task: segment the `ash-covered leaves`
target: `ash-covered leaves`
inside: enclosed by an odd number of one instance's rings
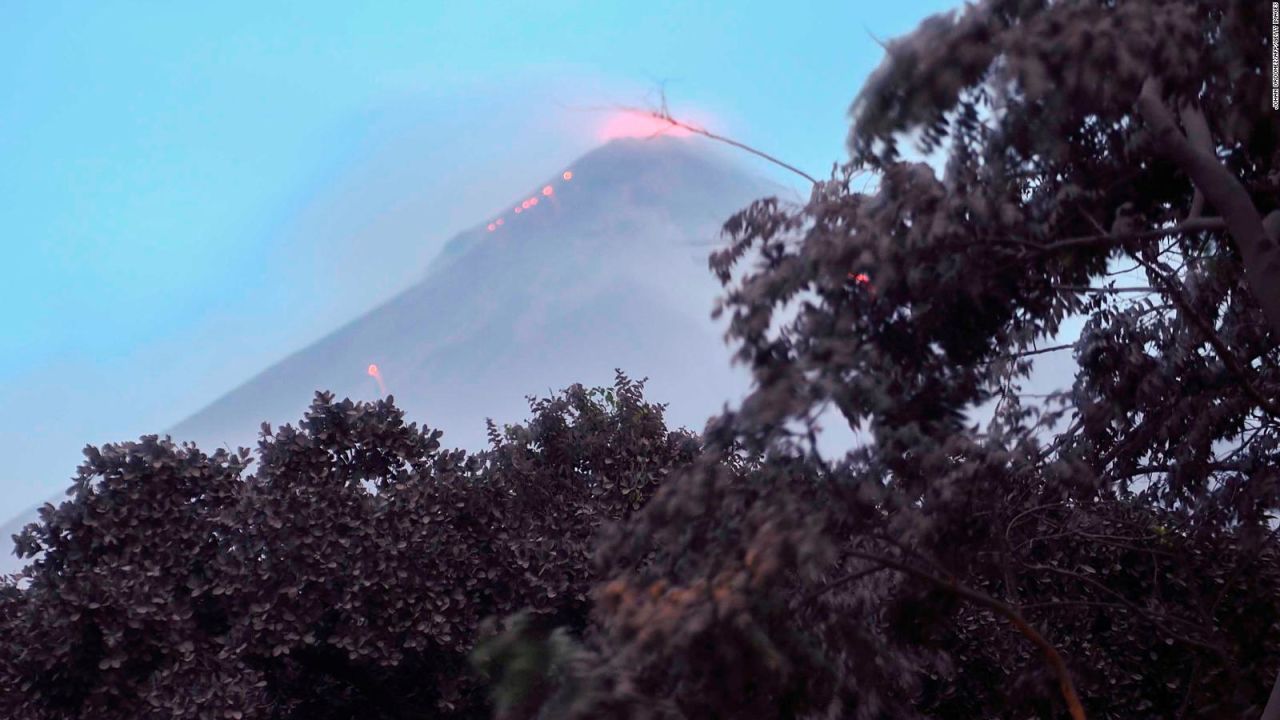
[[[690,435],[666,430],[661,407],[644,401],[640,385],[619,374],[615,387],[593,391],[578,386],[532,404],[532,421],[495,432],[493,448],[475,455],[441,449],[439,432],[408,424],[390,400],[364,405],[319,394],[301,424],[263,432],[254,473],[248,473],[249,452],[208,454],[151,435],[136,442],[88,449],[68,503],[48,508],[19,538],[19,548],[34,561],[19,584],[0,587],[0,716],[19,718],[352,718],[488,717],[488,702],[467,659],[484,619],[529,610],[551,622],[579,629],[585,624],[595,535],[600,525],[625,518],[648,499],[667,472],[691,460],[697,444]]]
[[[1280,359],[1231,239],[1187,179],[1159,153],[1134,104],[1146,79],[1160,79],[1165,101],[1188,117],[1205,116],[1219,161],[1244,185],[1262,215],[1280,208],[1280,126],[1264,113],[1268,21],[1262,4],[990,0],[930,21],[889,46],[887,59],[852,107],[851,161],[800,206],[762,199],[726,222],[727,245],[709,260],[725,291],[716,309],[756,386],[744,403],[709,426],[700,462],[675,477],[600,553],[615,565],[598,593],[574,704],[557,704],[554,717],[705,718],[1061,717],[1068,697],[1047,656],[1011,618],[1020,618],[1062,657],[1088,718],[1238,716],[1259,713],[1280,664],[1280,589],[1276,537]],[[1076,372],[1048,399],[1022,395],[1032,360],[1074,322],[1085,327],[1072,349]],[[821,411],[831,407],[867,441],[841,458],[820,458],[809,434]],[[911,137],[943,159],[944,171],[900,159],[898,144]],[[971,425],[970,412],[994,402],[993,420],[984,427]]]

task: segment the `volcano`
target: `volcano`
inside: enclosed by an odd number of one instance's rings
[[[384,386],[410,419],[444,431],[444,445],[478,451],[485,443],[485,419],[514,423],[527,416],[527,396],[547,394],[572,384],[611,385],[616,368],[635,378],[649,377],[646,396],[668,404],[668,422],[696,430],[726,402],[738,398],[748,385],[745,372],[731,369],[730,354],[709,315],[719,287],[706,262],[724,220],[756,198],[780,192],[780,188],[748,175],[723,158],[685,139],[616,139],[557,171],[499,213],[449,241],[419,282],[379,307],[262,372],[170,430],[175,440],[192,440],[202,447],[253,445],[261,422],[282,423],[298,420],[319,388],[356,400],[376,399]]]
[[[725,219],[757,198],[789,191],[755,176],[693,138],[618,138],[551,172],[528,192],[449,241],[416,283],[380,306],[268,368],[167,431],[177,441],[192,441],[203,449],[254,447],[263,421],[276,425],[298,421],[319,389],[356,400],[376,400],[385,390],[414,422],[443,430],[443,445],[477,451],[485,446],[487,417],[501,425],[526,419],[529,396],[545,396],[576,382],[589,386],[612,385],[616,368],[637,379],[647,377],[646,398],[667,404],[668,425],[700,431],[708,418],[746,393],[750,374],[731,365],[731,353],[710,314],[719,287],[706,262]],[[6,523],[5,538],[35,517],[33,513]],[[4,552],[0,572],[13,570],[17,559]]]

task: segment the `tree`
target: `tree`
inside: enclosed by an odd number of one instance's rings
[[[467,660],[484,618],[528,610],[545,622],[579,629],[585,624],[592,538],[600,525],[627,517],[647,500],[667,472],[692,458],[697,443],[690,434],[666,430],[661,406],[645,402],[641,385],[620,374],[613,388],[591,391],[575,385],[555,397],[532,401],[529,423],[490,430],[491,448],[475,455],[441,449],[441,433],[407,423],[390,398],[373,404],[351,403],[320,392],[299,427],[263,428],[255,472],[248,475],[249,451],[205,453],[152,435],[135,442],[89,449],[66,503],[41,509],[41,519],[18,535],[20,553],[33,560],[19,583],[0,586],[0,716],[19,718],[487,718],[489,705]]]
[[[706,434],[704,454],[600,548],[610,578],[598,589],[593,626],[583,638],[573,696],[556,695],[541,717],[1231,717],[1260,713],[1280,660],[1280,593],[1276,543],[1280,268],[1273,261],[1280,224],[1280,124],[1266,113],[1269,18],[1257,3],[989,0],[925,22],[912,35],[887,45],[887,60],[854,103],[849,162],[799,208],[763,199],[728,221],[729,245],[711,257],[739,358],[755,373],[755,392]],[[1025,397],[1019,387],[1070,317],[1086,320],[1071,348],[1079,366],[1071,387],[1050,398]],[[820,412],[829,406],[872,440],[839,459],[821,458],[811,437]],[[946,168],[902,160],[897,146],[911,135]],[[970,412],[995,404],[987,427],[969,425]]]

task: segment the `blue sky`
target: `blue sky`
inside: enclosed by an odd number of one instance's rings
[[[84,446],[162,431],[248,377],[413,282],[447,237],[475,223],[598,142],[599,106],[644,104],[661,84],[673,108],[821,176],[843,157],[847,106],[883,53],[873,38],[898,35],[957,2],[754,3],[738,2],[614,2],[150,3],[6,3],[0,7],[0,313],[0,520],[64,488]]]

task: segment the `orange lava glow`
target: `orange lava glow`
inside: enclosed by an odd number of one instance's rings
[[[547,185],[542,188],[541,193],[545,196],[550,196],[554,194],[554,190],[551,185]]]
[[[662,119],[643,112],[622,110],[610,115],[598,131],[599,140],[605,141],[621,138],[638,137],[642,138],[657,135],[663,135],[677,137],[686,137],[693,134],[690,130],[672,124]]]
[[[501,227],[504,223],[504,219],[500,218],[498,219],[497,219],[495,224]]]
[[[376,364],[370,364],[367,369],[367,374],[375,379],[381,395],[385,396],[387,392],[385,384],[379,368]]]
[[[489,223],[487,227],[487,228],[489,232],[493,232],[496,228],[496,224],[494,223]]]
[[[539,202],[538,198],[537,197],[533,197],[528,200],[530,206],[536,206]]]
[[[875,286],[871,284],[870,276],[866,273],[857,273],[849,272],[847,275],[848,279],[853,280],[856,285],[866,290],[869,295],[876,296]]]
[[[567,181],[572,180],[573,176],[573,171],[565,171],[562,175],[563,180]]]
[[[522,208],[518,206],[514,208],[514,213],[518,214],[522,212]]]

